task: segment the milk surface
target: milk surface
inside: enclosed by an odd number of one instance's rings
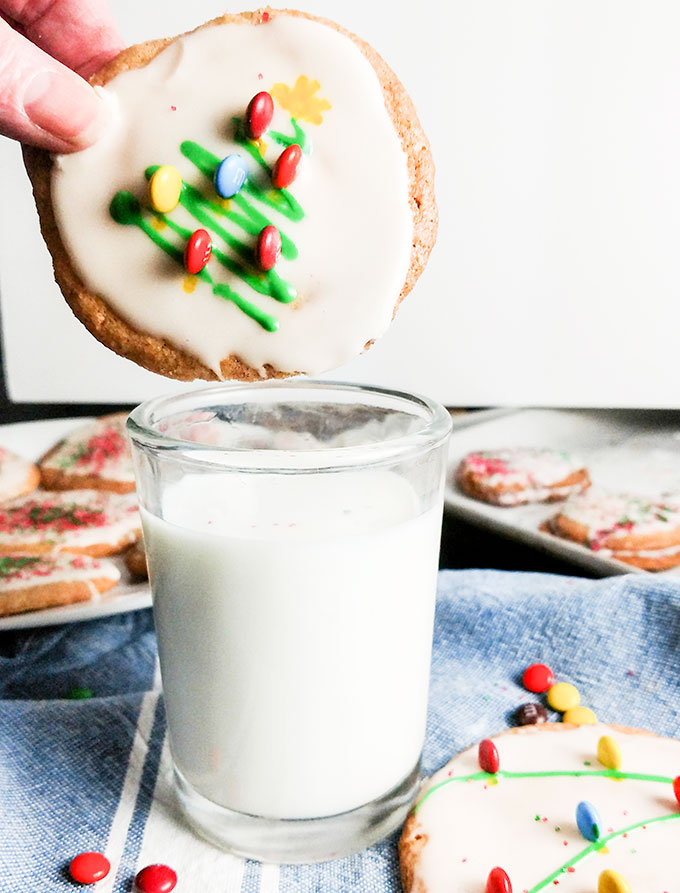
[[[235,811],[276,818],[308,818],[332,815],[358,807],[389,791],[409,773],[418,759],[424,738],[441,510],[441,504],[421,514],[414,489],[391,471],[371,470],[320,475],[220,474],[188,476],[165,488],[161,519],[143,510],[171,748],[177,767],[196,790],[212,801]]]

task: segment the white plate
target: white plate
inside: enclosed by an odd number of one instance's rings
[[[539,525],[557,512],[556,503],[500,507],[475,500],[460,492],[452,476],[463,455],[474,450],[519,446],[551,447],[575,452],[586,461],[594,486],[605,490],[654,495],[666,492],[680,492],[680,412],[653,411],[518,409],[499,412],[495,410],[478,412],[455,418],[449,451],[449,469],[445,494],[445,504],[448,510],[468,521],[580,565],[602,576],[627,573],[649,573],[539,530]],[[680,565],[667,571],[655,572],[656,576],[680,578]]]
[[[0,630],[19,629],[81,621],[144,608],[151,606],[151,595],[148,583],[133,582],[122,558],[111,558],[121,571],[121,581],[116,587],[101,595],[98,601],[90,601],[18,614],[0,618]],[[36,461],[53,445],[71,430],[84,424],[90,419],[84,418],[59,419],[0,425],[0,445],[7,448],[28,459]]]

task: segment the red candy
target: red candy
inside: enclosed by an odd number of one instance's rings
[[[491,871],[488,877],[486,887],[486,893],[512,893],[512,885],[506,872],[501,867],[494,867]]]
[[[82,884],[92,884],[106,877],[110,870],[111,865],[108,859],[102,853],[90,851],[81,853],[72,860],[69,867],[69,871],[73,880]]]
[[[247,108],[245,119],[245,127],[248,138],[255,140],[259,139],[267,130],[272,120],[274,108],[273,100],[270,94],[265,91],[261,91],[253,97]]]
[[[284,150],[275,163],[272,172],[272,180],[275,187],[280,189],[289,187],[296,178],[298,166],[302,156],[302,148],[297,144],[292,144]]]
[[[175,871],[167,865],[161,864],[152,864],[140,870],[135,877],[135,889],[141,893],[170,893],[175,887],[177,883],[177,875]]]
[[[524,671],[522,681],[525,688],[530,691],[536,693],[541,693],[546,691],[552,687],[555,681],[554,673],[547,665],[538,663],[530,666]]]
[[[680,804],[680,776],[677,776],[673,782],[673,789],[675,796]]]
[[[185,249],[184,256],[184,262],[187,272],[191,274],[197,274],[201,272],[208,262],[211,256],[212,248],[212,243],[210,235],[205,229],[198,229],[191,235]]]
[[[277,228],[272,225],[268,225],[261,230],[258,237],[255,250],[255,255],[258,266],[265,271],[271,270],[277,262],[281,253],[281,237]]]
[[[491,774],[495,774],[499,771],[500,763],[499,753],[494,743],[489,739],[485,739],[480,742],[478,752],[478,757],[480,766],[483,771]]]

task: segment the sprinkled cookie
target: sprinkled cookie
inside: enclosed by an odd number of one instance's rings
[[[136,500],[133,494],[124,495],[91,490],[38,491],[0,506],[0,554],[20,552],[30,553],[63,552],[96,556],[115,554],[141,537],[141,524]]]
[[[533,502],[556,501],[587,489],[590,485],[589,473],[581,460],[567,452],[544,448],[512,448],[506,449],[478,451],[470,453],[461,460],[456,472],[456,482],[468,496],[500,506],[513,506]]]
[[[0,503],[33,491],[38,485],[40,481],[40,475],[37,467],[32,463],[15,454],[7,449],[0,447]]]
[[[104,559],[94,558],[84,555],[51,554],[47,555],[30,555],[18,553],[0,556],[0,616],[97,599],[101,593],[115,586],[120,581],[120,573],[113,563]]]
[[[664,570],[680,564],[680,504],[676,498],[648,499],[641,497],[592,491],[571,499],[562,507],[559,513],[546,522],[543,529],[554,534],[581,544],[597,553],[646,570]]]
[[[404,893],[537,893],[558,888],[566,893],[674,890],[676,886],[675,853],[680,825],[680,780],[680,741],[615,726],[577,726],[548,724],[514,729],[461,753],[425,782],[399,843]],[[488,773],[480,765],[489,750],[497,751],[497,769]],[[629,886],[606,886],[619,877]]]
[[[52,254],[57,281],[76,316],[107,347],[156,372],[179,379],[253,379],[330,370],[357,356],[387,329],[396,309],[423,270],[437,234],[433,158],[409,96],[389,67],[367,43],[333,23],[301,12],[268,9],[226,15],[178,38],[158,40],[127,49],[91,79],[111,109],[109,128],[93,147],[54,159],[35,149],[24,150],[46,241]]]
[[[48,490],[91,489],[100,489],[123,493],[132,492],[135,488],[131,454],[125,431],[126,414],[118,414],[98,419],[75,429],[45,455],[39,463],[43,486]]]

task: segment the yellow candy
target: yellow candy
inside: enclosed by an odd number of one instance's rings
[[[619,744],[611,736],[602,736],[598,742],[597,753],[598,761],[607,768],[617,770],[621,769],[622,761],[622,752]]]
[[[598,893],[632,893],[630,886],[620,873],[609,869],[602,872],[599,877],[598,884]]]
[[[163,165],[157,169],[150,179],[149,188],[151,204],[155,210],[161,213],[168,213],[176,207],[179,201],[182,184],[182,179],[178,170],[173,165]]]
[[[548,690],[547,697],[548,704],[555,710],[560,712],[564,712],[578,706],[580,702],[580,695],[577,689],[572,685],[568,683],[557,683]]]
[[[572,723],[578,725],[597,725],[597,717],[590,708],[582,706],[576,706],[565,711],[563,717],[563,722]]]

